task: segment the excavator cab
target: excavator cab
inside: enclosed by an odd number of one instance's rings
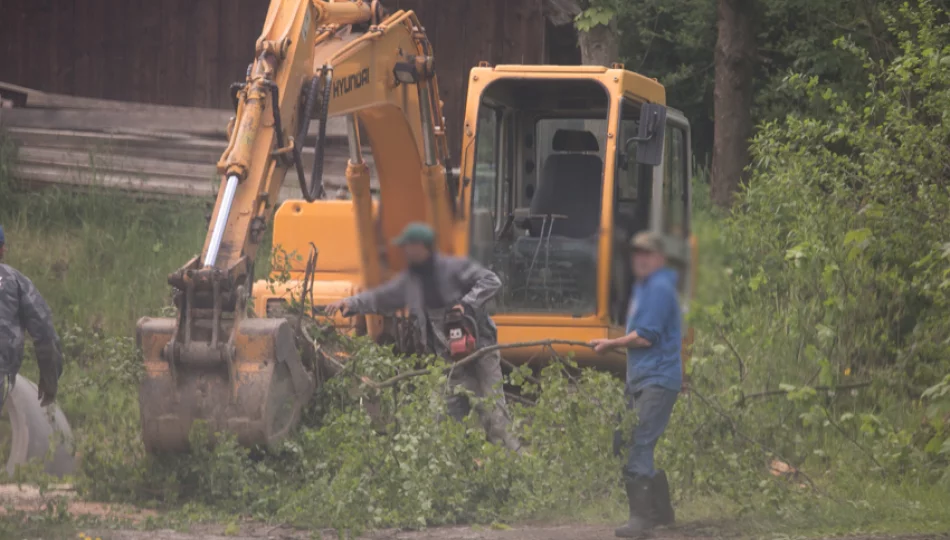
[[[492,308],[501,343],[552,338],[583,341],[622,334],[629,303],[631,284],[628,243],[633,234],[646,230],[661,231],[669,248],[671,264],[680,270],[683,299],[690,297],[694,243],[690,235],[689,125],[680,112],[665,107],[665,89],[657,82],[619,67],[482,66],[471,70],[463,152],[461,208],[468,214],[468,253],[500,276],[504,285]],[[623,357],[600,357],[581,347],[572,351],[582,364],[623,369]],[[538,354],[537,350],[506,351],[506,358],[524,361]]]

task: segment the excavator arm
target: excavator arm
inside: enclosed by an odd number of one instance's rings
[[[237,111],[228,129],[229,143],[217,165],[222,181],[202,253],[168,277],[176,292],[176,319],[141,319],[138,326],[138,342],[144,357],[146,376],[139,393],[145,446],[151,452],[182,451],[188,448],[188,435],[194,420],[207,421],[215,431],[235,434],[243,445],[275,444],[293,428],[315,385],[301,362],[289,324],[283,319],[246,318],[256,253],[288,172],[296,176],[308,203],[321,199],[324,138],[329,117],[345,116],[351,157],[346,172],[356,218],[363,285],[372,286],[382,281],[372,205],[369,170],[362,156],[361,125],[372,147],[379,182],[384,236],[392,234],[408,221],[429,221],[437,231],[452,231],[454,194],[448,193],[446,178],[447,143],[431,48],[422,26],[412,11],[400,11],[384,17],[376,1],[272,0],[245,82],[233,86]],[[313,117],[319,124],[313,168],[308,181],[302,158],[303,145]],[[440,249],[452,252],[454,236],[442,233],[438,239]]]

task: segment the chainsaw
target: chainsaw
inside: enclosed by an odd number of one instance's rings
[[[444,333],[448,341],[450,355],[452,359],[456,361],[466,357],[474,353],[476,349],[476,323],[473,317],[467,315],[463,312],[459,310],[451,310],[446,315],[444,323]]]

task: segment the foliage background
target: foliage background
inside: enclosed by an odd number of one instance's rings
[[[948,222],[950,59],[946,8],[939,2],[914,2],[762,0],[762,64],[751,175],[732,214],[722,215],[709,206],[703,167],[696,167],[695,228],[701,244],[700,291],[689,312],[698,337],[690,367],[691,391],[681,397],[657,459],[669,473],[681,521],[741,519],[741,532],[946,531],[950,494],[950,232]],[[324,386],[302,429],[275,456],[251,453],[228,441],[205,445],[210,434],[195,432],[196,452],[186,460],[149,458],[140,444],[135,386],[141,366],[130,337],[139,315],[160,313],[168,303],[165,275],[198,249],[205,226],[202,209],[181,204],[135,203],[101,194],[17,193],[9,175],[16,150],[4,143],[0,171],[0,217],[9,237],[9,262],[32,277],[55,309],[68,361],[60,400],[76,429],[83,466],[76,483],[84,497],[159,506],[195,519],[238,515],[308,526],[363,527],[547,519],[617,519],[623,513],[617,460],[609,449],[623,390],[618,380],[590,371],[573,381],[558,363],[541,374],[541,390],[521,372],[511,376],[538,405],[512,409],[532,455],[519,459],[485,443],[473,419],[464,424],[434,422],[444,381],[438,370],[378,395],[346,374]],[[618,2],[605,6],[624,18],[624,49],[630,67],[659,75],[696,125],[696,142],[708,141],[703,125],[710,117],[712,2],[676,0],[666,3]],[[360,342],[350,342],[351,373],[380,379],[407,368],[410,361]],[[372,422],[359,398],[376,398],[383,404],[384,422]]]

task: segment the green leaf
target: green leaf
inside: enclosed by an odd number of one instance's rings
[[[860,229],[852,230],[847,233],[844,238],[844,245],[863,244],[871,237],[871,230],[868,228],[862,228]]]

